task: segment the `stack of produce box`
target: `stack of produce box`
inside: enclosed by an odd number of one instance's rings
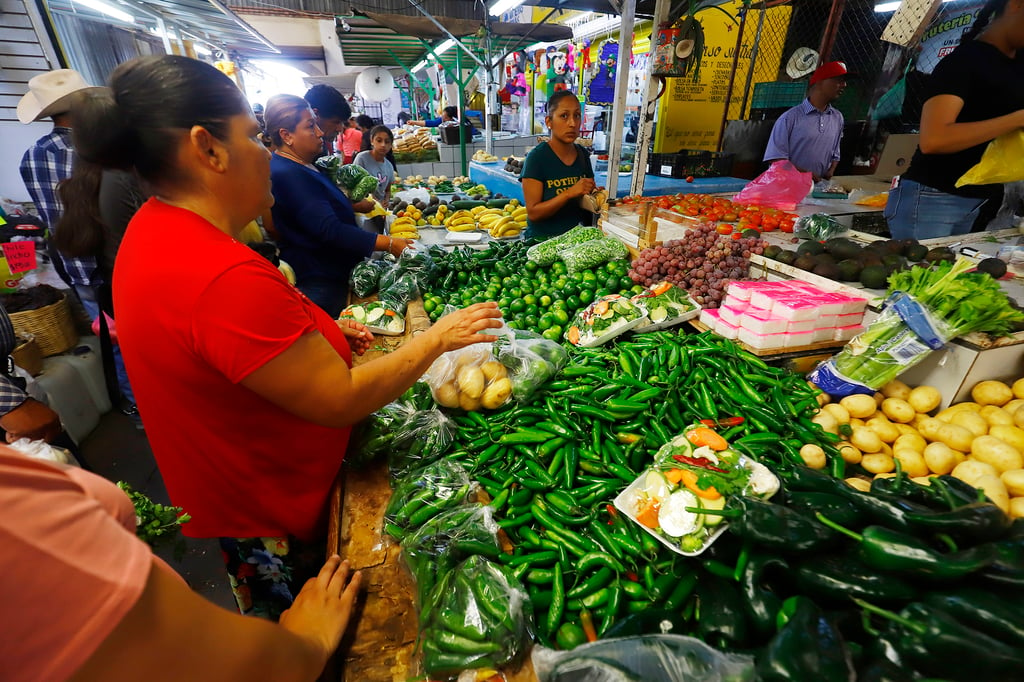
[[[846,294],[826,292],[808,283],[793,280],[776,282],[735,281],[729,284],[726,297],[720,309],[702,311],[700,319],[704,324],[725,338],[741,341],[758,350],[796,348],[828,341],[848,341],[863,330],[863,317],[867,300]]]

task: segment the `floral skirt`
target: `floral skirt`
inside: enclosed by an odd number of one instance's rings
[[[291,606],[295,597],[308,579],[316,576],[324,563],[326,547],[324,542],[302,542],[293,537],[235,538],[221,537],[219,541],[229,577],[230,584],[240,613],[275,621]]]

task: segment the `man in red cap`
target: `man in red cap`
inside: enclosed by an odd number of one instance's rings
[[[846,86],[848,71],[845,64],[839,60],[822,64],[811,75],[807,98],[800,104],[783,113],[774,125],[764,157],[767,162],[783,159],[788,160],[801,171],[812,173],[815,182],[831,179],[840,158],[840,145],[844,124],[843,114],[830,105],[842,94]]]

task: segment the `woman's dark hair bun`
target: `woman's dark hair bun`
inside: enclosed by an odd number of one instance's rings
[[[134,152],[138,146],[134,129],[128,122],[109,89],[90,92],[81,96],[73,111],[73,142],[76,153],[89,162],[108,168],[129,169],[135,165]]]

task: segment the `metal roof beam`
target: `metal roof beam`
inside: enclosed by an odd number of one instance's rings
[[[456,37],[444,26],[439,22],[428,12],[424,9],[414,0],[409,0],[410,4],[418,11],[422,14],[436,26],[452,40],[454,41],[456,46],[462,50],[474,60],[481,67],[487,68],[487,65]]]

